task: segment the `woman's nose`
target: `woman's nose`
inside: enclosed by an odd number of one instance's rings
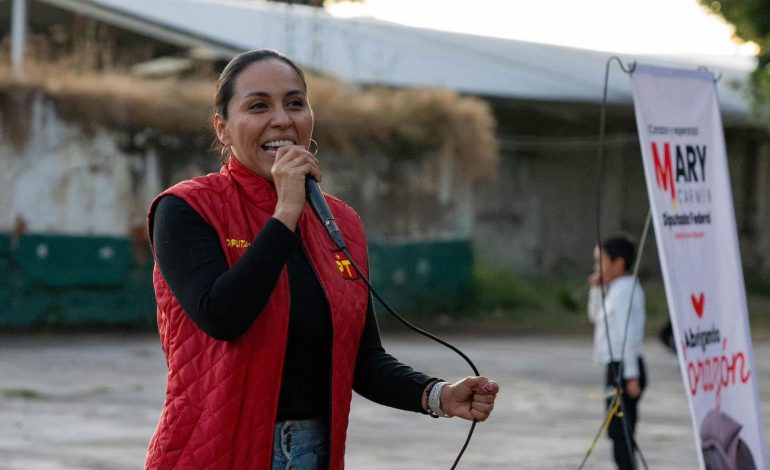
[[[277,108],[272,117],[271,121],[271,125],[275,127],[285,128],[291,125],[292,123],[291,117],[289,115],[283,108]]]

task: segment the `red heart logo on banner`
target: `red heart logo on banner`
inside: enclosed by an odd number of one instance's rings
[[[691,294],[691,301],[694,309],[698,318],[702,318],[703,316],[705,300],[705,296],[704,293],[700,293],[699,297],[697,297],[693,294]]]

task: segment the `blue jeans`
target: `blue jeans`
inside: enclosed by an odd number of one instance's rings
[[[324,420],[317,419],[292,421],[290,420],[277,422],[275,426],[272,466],[271,470],[326,470],[328,466],[328,432]]]

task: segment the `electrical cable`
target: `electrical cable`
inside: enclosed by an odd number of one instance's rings
[[[628,310],[625,319],[624,334],[621,349],[621,355],[619,362],[623,365],[625,357],[625,350],[628,334],[628,329],[634,296],[638,285],[638,272],[639,270],[641,257],[643,252],[651,220],[651,211],[648,210],[641,238],[640,237],[639,247],[632,274],[633,280],[633,285],[630,296]],[[638,451],[640,459],[645,469],[648,469],[647,463],[645,458],[635,439],[633,441],[634,449]]]
[[[372,294],[386,309],[391,314],[403,324],[410,329],[435,341],[450,349],[462,357],[472,369],[475,376],[480,376],[479,371],[469,357],[458,348],[444,340],[430,333],[415,326],[400,315],[377,293],[367,277],[362,272],[351,256],[346,247],[341,249],[351,263],[358,274],[364,281],[369,288]],[[465,441],[454,462],[450,470],[454,470],[457,466],[469,443],[478,421],[474,420],[469,431]]]
[[[410,329],[439,343],[455,352],[467,362],[476,377],[480,376],[478,369],[468,356],[458,348],[446,341],[430,333],[415,326],[400,315],[378,294],[367,277],[360,268],[346,246],[343,236],[336,223],[317,183],[312,176],[306,176],[306,191],[308,201],[327,232],[331,240],[345,255],[352,265],[355,271],[368,287],[371,293],[393,316]],[[465,441],[450,470],[454,470],[457,466],[469,443],[477,422],[474,418]]]
[[[596,203],[596,246],[601,247],[602,238],[601,233],[601,205],[602,199],[604,156],[604,147],[606,123],[607,96],[610,66],[613,60],[618,62],[621,69],[628,74],[633,73],[636,67],[635,62],[627,69],[617,56],[611,56],[606,63],[602,104],[600,112],[600,119]],[[619,402],[621,424],[628,453],[633,458],[635,448],[638,452],[645,469],[649,468],[638,445],[631,436],[628,426],[624,400],[622,399],[623,351],[621,351],[621,361],[613,379],[616,389],[615,397],[607,416],[597,435],[601,434],[610,421],[612,416],[617,413],[617,406]],[[609,331],[608,318],[605,305],[605,299],[606,295],[602,270],[599,270],[602,312],[605,326],[605,338],[607,342],[610,361],[615,363]],[[632,290],[631,299],[638,284],[638,270],[642,249],[641,243],[634,269],[634,281]],[[578,468],[583,468],[593,450],[597,438],[589,448],[583,460]],[[649,226],[650,216],[648,212],[642,239],[646,239],[646,234]],[[622,344],[625,350],[626,337],[628,329],[628,315],[626,316],[625,332]],[[599,265],[600,267],[602,263],[602,250],[598,249]],[[632,459],[632,468],[636,467],[635,461]],[[627,314],[630,315],[631,305]]]
[[[638,272],[640,263],[651,221],[651,211],[648,210],[641,237],[638,251],[633,270],[633,285],[629,302],[629,307],[625,319],[624,332],[618,369],[614,380],[617,388],[613,394],[619,402],[613,402],[605,420],[594,439],[578,469],[582,469],[593,450],[599,436],[608,426],[612,416],[616,414],[619,406],[621,410],[621,416],[626,443],[631,454],[631,446],[637,451],[644,468],[648,470],[648,465],[641,449],[635,440],[631,440],[625,418],[625,411],[620,388],[625,350],[628,334],[628,329],[633,300],[638,282]],[[630,75],[635,71],[636,62],[632,62],[627,70],[618,56],[611,56],[606,63],[602,104],[600,112],[600,130],[598,154],[599,163],[596,204],[597,217],[596,222],[596,234],[597,246],[601,247],[601,223],[602,175],[604,155],[607,99],[607,95],[610,64],[613,60],[617,61],[623,72]],[[602,299],[602,308],[605,325],[605,330],[611,362],[614,361],[609,335],[605,302],[605,292],[601,269],[599,270]],[[714,82],[721,81],[722,73],[714,76]],[[601,266],[602,251],[600,248],[599,253],[599,263]],[[708,67],[702,66],[697,69],[709,71]],[[635,468],[635,461],[631,463]]]
[[[616,56],[612,56],[606,62],[602,105],[600,111],[600,120],[596,200],[596,246],[601,248],[601,205],[603,194],[604,144],[606,124],[606,103],[610,66],[613,60],[617,60],[621,68],[626,71],[620,59]],[[610,363],[614,362],[614,357],[612,349],[612,343],[609,334],[609,328],[605,305],[605,294],[603,274],[601,267],[602,263],[602,250],[598,249],[598,256],[599,269],[598,269],[602,311],[606,337],[610,359]],[[625,409],[621,394],[617,394],[616,399],[620,395],[621,422],[628,453],[633,455],[633,446],[625,417]],[[622,365],[621,363],[614,380],[617,389],[621,386],[620,377],[622,377]],[[582,469],[593,449],[591,446],[578,469]],[[635,67],[634,66],[626,74],[631,72]]]

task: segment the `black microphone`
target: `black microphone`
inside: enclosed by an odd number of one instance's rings
[[[345,242],[341,232],[337,225],[325,200],[318,184],[314,177],[307,175],[305,183],[307,199],[316,214],[328,233],[330,238],[340,250],[346,249]]]

